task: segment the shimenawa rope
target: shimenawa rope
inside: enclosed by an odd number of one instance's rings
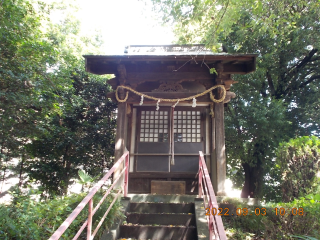
[[[200,97],[208,93],[210,94],[210,98],[213,102],[218,103],[223,102],[226,96],[226,91],[224,86],[222,85],[217,85],[210,88],[203,92],[189,97],[178,99],[172,99],[158,98],[147,95],[139,92],[135,90],[130,87],[122,85],[119,85],[116,90],[115,94],[117,101],[121,103],[126,102],[128,98],[129,92],[130,91],[140,96],[141,96],[141,101],[143,104],[143,98],[146,98],[157,101],[158,102],[178,102],[185,101],[193,99],[195,99],[198,97]],[[223,91],[222,97],[220,99],[216,100],[213,95],[212,92],[212,91],[217,88],[221,88]],[[118,91],[120,88],[127,89],[126,95],[124,99],[122,100],[120,99],[118,95]]]

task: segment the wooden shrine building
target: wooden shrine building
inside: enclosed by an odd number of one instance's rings
[[[86,71],[96,74],[115,74],[115,78],[108,81],[114,90],[108,96],[118,103],[116,142],[115,146],[115,159],[119,159],[127,148],[130,154],[129,193],[146,193],[155,192],[153,184],[164,180],[174,184],[176,182],[180,184],[177,188],[176,193],[194,194],[198,192],[197,175],[199,164],[199,150],[204,153],[215,191],[217,195],[225,195],[224,184],[226,177],[226,166],[224,120],[224,105],[236,96],[229,89],[234,82],[231,78],[232,74],[246,74],[255,71],[256,54],[228,54],[222,53],[216,54],[204,49],[202,45],[185,46],[181,45],[147,46],[136,46],[128,46],[123,55],[94,56],[90,55],[84,56],[86,61]]]

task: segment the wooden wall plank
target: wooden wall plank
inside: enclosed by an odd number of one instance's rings
[[[186,185],[185,181],[162,181],[152,180],[151,183],[151,194],[185,194],[186,186]]]

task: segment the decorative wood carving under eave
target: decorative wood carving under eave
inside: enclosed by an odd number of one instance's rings
[[[208,89],[214,86],[214,80],[207,80],[209,79],[205,80],[201,79],[202,80],[195,80],[195,82],[197,82],[202,85],[207,89]]]
[[[231,102],[229,101],[237,96],[236,95],[234,92],[227,91],[226,96],[224,100],[224,104],[225,103]]]
[[[224,85],[226,90],[230,90],[232,84],[237,83],[238,83],[238,82],[231,79],[227,79],[229,80],[223,80]]]
[[[160,83],[161,83],[158,89],[155,89],[151,91],[153,92],[186,92],[189,90],[184,89],[182,85],[180,83],[176,82],[161,81]]]
[[[210,74],[209,71],[207,72],[183,72],[155,73],[148,72],[134,73],[127,73],[127,78],[130,83],[132,82],[153,81],[158,81],[165,80],[163,81],[174,80],[181,80],[181,79],[185,80],[189,80],[206,79],[214,80],[214,75]]]

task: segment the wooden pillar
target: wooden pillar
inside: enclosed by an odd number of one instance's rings
[[[216,195],[217,193],[217,169],[216,152],[216,147],[215,130],[215,123],[214,112],[211,113],[213,113],[211,117],[211,139],[212,143],[211,148],[211,179],[215,193]],[[214,111],[213,108],[212,111]]]
[[[216,164],[217,178],[217,196],[222,196],[226,195],[225,191],[226,169],[226,165],[225,144],[225,140],[224,117],[224,103],[222,102],[220,103],[215,103],[214,109],[215,125],[215,136],[216,156],[216,160],[217,166]],[[216,70],[218,72],[218,76],[216,80],[217,85],[218,84],[223,84],[222,75],[223,70],[223,66],[221,63],[217,65]],[[217,96],[218,99],[222,97],[222,92],[219,88]]]
[[[126,147],[127,129],[127,104],[126,102],[120,103],[121,102],[118,103],[117,122],[116,134],[115,145],[115,161],[116,161],[122,156],[125,151]],[[126,80],[126,71],[125,66],[120,64],[117,68],[118,74],[117,73],[117,78],[120,84],[125,84]],[[115,180],[119,175],[124,166],[125,165],[120,165],[120,167],[114,172],[113,179]],[[124,99],[126,94],[125,90],[124,89],[120,89],[118,93],[120,98],[120,99]],[[124,178],[120,179],[116,185],[116,187],[122,185],[123,179]]]
[[[127,127],[126,108],[127,103],[118,103],[117,123],[116,135],[115,144],[115,161],[116,161],[122,156],[125,151],[126,147],[126,139]],[[120,173],[123,168],[122,164],[115,172],[113,178],[114,180],[118,177]],[[115,186],[120,186],[121,184],[121,179],[117,182],[120,183]]]

